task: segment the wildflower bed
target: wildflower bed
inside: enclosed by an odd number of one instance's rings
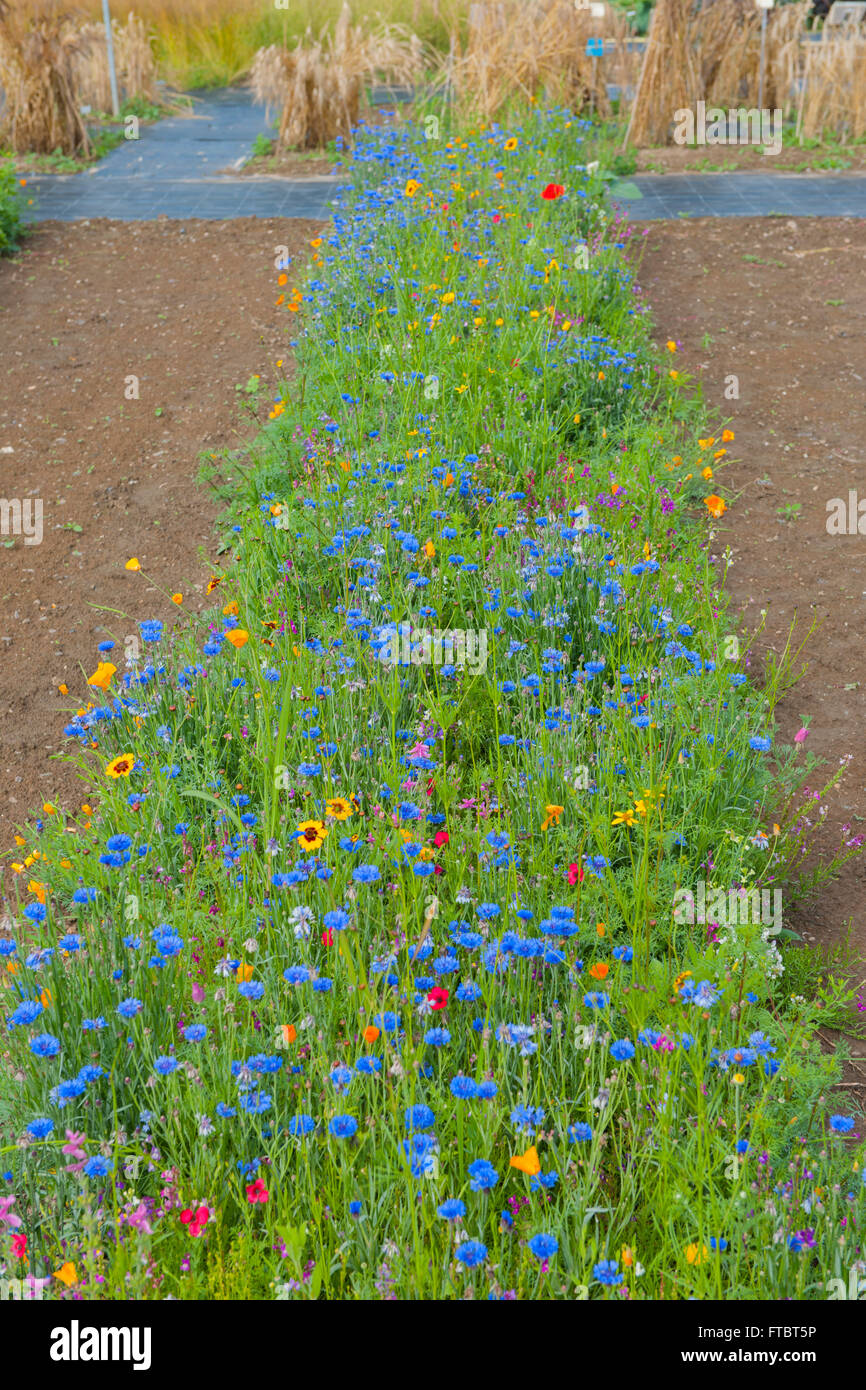
[[[776,675],[758,692],[733,659],[710,525],[726,504],[711,488],[731,434],[713,435],[677,370],[652,347],[629,265],[627,239],[581,161],[582,124],[552,111],[517,127],[427,140],[421,127],[358,132],[330,236],[314,239],[307,277],[281,270],[288,305],[303,321],[297,371],[229,497],[227,564],[211,581],[215,610],[166,641],[160,619],[141,625],[145,656],[121,675],[105,642],[91,684],[104,695],[66,730],[106,772],[97,816],[39,821],[20,869],[29,885],[15,940],[4,938],[6,1044],[17,1084],[5,1087],[5,1264],[55,1296],[182,1297],[818,1298],[859,1260],[863,1186],[849,1119],[827,1097],[841,1065],[817,1046],[817,1021],[848,992],[832,981],[820,1003],[788,995],[778,934],[763,922],[718,928],[684,920],[681,890],[786,887],[800,844],[769,813],[800,788],[810,761],[772,744]]]

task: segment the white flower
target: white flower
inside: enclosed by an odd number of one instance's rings
[[[294,908],[289,918],[296,939],[308,939],[311,933],[311,926],[315,916],[313,909],[306,905],[299,905]]]

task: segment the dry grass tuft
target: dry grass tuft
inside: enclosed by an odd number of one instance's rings
[[[488,123],[503,115],[515,98],[569,105],[576,111],[590,109],[604,116],[611,112],[605,83],[613,80],[626,89],[635,78],[639,57],[626,52],[624,41],[630,32],[624,15],[607,5],[603,20],[592,17],[587,9],[577,9],[572,0],[495,0],[470,5],[467,36],[464,42],[456,25],[452,31],[450,53],[440,67],[439,83],[453,95],[460,106]],[[589,37],[616,40],[616,52],[597,59],[587,55],[586,46]]]
[[[854,29],[840,36],[836,27],[830,30],[825,29],[821,43],[810,46],[806,61],[805,80],[798,112],[797,131],[801,139],[821,138],[828,129],[843,140],[856,139],[866,134],[866,36]]]
[[[7,0],[0,0],[0,84],[6,96],[1,120],[4,138],[16,152],[51,153],[59,148],[66,154],[89,153],[89,138],[79,110],[79,101],[75,86],[74,65],[87,46],[75,27],[72,15],[46,0],[27,15],[13,10]]]
[[[153,104],[159,104],[156,63],[147,27],[141,18],[131,11],[124,25],[112,18],[112,28],[118,85],[122,98],[143,97]],[[74,56],[73,71],[79,102],[100,111],[109,111],[111,107],[111,94],[104,23],[86,23],[79,31],[85,46]]]
[[[365,33],[361,26],[353,26],[349,6],[345,4],[332,34],[327,32],[315,40],[310,31],[291,52],[274,44],[257,52],[249,78],[256,99],[282,111],[277,141],[279,150],[322,148],[339,135],[347,139],[365,101],[367,82],[376,78],[411,84],[422,70],[424,59],[423,46],[417,36],[400,26],[381,26],[375,31]]]

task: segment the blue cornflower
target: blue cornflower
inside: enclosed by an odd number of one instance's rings
[[[548,1260],[554,1256],[558,1250],[558,1240],[551,1234],[540,1233],[529,1239],[528,1246],[533,1255],[540,1260]]]
[[[432,1109],[425,1104],[417,1104],[406,1109],[404,1113],[405,1128],[410,1131],[431,1129],[435,1123],[435,1115]]]
[[[850,1133],[854,1128],[855,1121],[851,1118],[838,1114],[830,1116],[829,1127],[832,1133],[846,1134]]]
[[[591,1140],[593,1131],[590,1125],[584,1122],[577,1122],[569,1127],[568,1132],[568,1136],[571,1142],[585,1142]]]
[[[61,1043],[59,1039],[47,1033],[43,1033],[31,1038],[30,1049],[33,1054],[40,1057],[53,1057],[58,1053],[61,1047]]]
[[[178,1058],[171,1056],[160,1056],[155,1059],[154,1064],[154,1069],[158,1074],[166,1076],[171,1074],[176,1071],[179,1065]]]
[[[452,1198],[441,1203],[437,1209],[438,1215],[443,1219],[449,1221],[457,1221],[466,1215],[466,1206],[461,1200]]]
[[[328,1126],[331,1134],[340,1139],[346,1138],[350,1138],[356,1133],[358,1126],[357,1120],[352,1115],[335,1115]]]
[[[610,1052],[616,1061],[626,1061],[632,1059],[635,1055],[635,1048],[629,1039],[620,1039],[611,1043],[610,1048]]]
[[[618,1263],[613,1260],[604,1260],[593,1266],[593,1273],[595,1277],[600,1283],[611,1286],[619,1283],[621,1277],[618,1270]]]
[[[544,1110],[539,1107],[520,1105],[512,1110],[510,1117],[511,1121],[519,1132],[525,1132],[531,1135],[544,1121]]]
[[[37,1118],[29,1123],[26,1127],[27,1134],[36,1139],[41,1139],[47,1137],[54,1129],[54,1121],[49,1118]]]
[[[315,1128],[315,1122],[313,1118],[307,1114],[299,1113],[292,1117],[288,1124],[289,1133],[296,1138],[302,1138],[312,1133]]]
[[[456,1260],[468,1268],[475,1268],[486,1260],[488,1251],[484,1244],[476,1240],[469,1240],[458,1246],[455,1252]]]
[[[117,1007],[117,1013],[124,1018],[131,1019],[142,1011],[143,1005],[141,1001],[135,998],[131,998],[121,1002]]]
[[[499,1175],[493,1166],[486,1160],[480,1159],[469,1164],[467,1171],[470,1177],[470,1186],[473,1191],[487,1191],[492,1189],[499,1180]]]
[[[86,1177],[93,1178],[105,1177],[113,1171],[113,1163],[108,1159],[100,1155],[94,1155],[86,1161],[83,1167],[83,1172]]]
[[[478,1088],[474,1079],[461,1075],[457,1075],[452,1080],[449,1088],[452,1095],[458,1099],[471,1099],[477,1097],[478,1093]]]
[[[201,1024],[194,1024],[187,1027],[184,1031],[184,1037],[187,1041],[195,1043],[203,1040],[207,1033],[207,1029],[205,1025]]]

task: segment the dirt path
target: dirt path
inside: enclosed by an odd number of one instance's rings
[[[187,607],[200,605],[213,547],[216,504],[195,483],[199,453],[233,446],[258,428],[234,388],[260,373],[263,385],[255,409],[262,419],[268,412],[279,359],[287,355],[287,315],[276,306],[275,247],[284,246],[303,258],[307,242],[322,229],[319,222],[246,219],[229,222],[47,223],[32,232],[16,260],[0,262],[0,491],[4,499],[43,499],[43,540],[29,546],[22,535],[0,537],[0,850],[12,844],[12,829],[47,799],[77,810],[86,791],[70,767],[51,758],[66,743],[61,732],[68,714],[87,697],[86,678],[95,670],[98,641],[136,632],[140,618],[178,616],[173,603],[123,567],[132,555],[167,592],[181,591]],[[133,377],[137,377],[138,399],[126,399]],[[98,604],[122,610],[128,617],[98,611]]]
[[[781,739],[789,744],[806,715],[812,719],[806,747],[835,767],[848,754],[852,761],[841,786],[829,799],[819,842],[826,853],[866,828],[866,652],[862,641],[866,616],[866,535],[829,535],[827,503],[856,489],[866,499],[863,441],[866,436],[866,221],[823,218],[819,220],[749,219],[650,223],[640,281],[653,312],[660,341],[679,341],[678,365],[702,382],[706,400],[731,416],[736,435],[732,466],[719,472],[712,486],[732,504],[719,532],[735,556],[728,586],[747,630],[754,630],[767,609],[766,629],[758,644],[756,665],[784,648],[792,621],[802,638],[815,618],[820,624],[805,649],[808,670],[779,710]],[[853,939],[866,959],[866,858],[858,857],[791,922],[807,939],[839,940],[850,920]],[[725,400],[726,378],[738,377],[739,400]]]

